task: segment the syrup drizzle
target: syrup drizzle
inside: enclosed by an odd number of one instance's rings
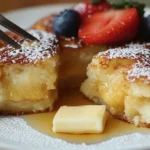
[[[137,132],[144,133],[150,133],[150,129],[146,128],[138,128],[131,124],[109,117],[105,128],[104,133],[100,134],[86,134],[78,135],[72,134],[58,133],[54,133],[52,130],[52,124],[53,118],[60,106],[66,105],[71,106],[90,105],[94,105],[94,103],[90,101],[86,98],[77,90],[70,90],[72,91],[65,90],[67,91],[62,91],[60,95],[59,96],[60,98],[56,103],[54,111],[46,113],[37,114],[31,115],[27,115],[23,117],[28,124],[28,125],[44,134],[51,136],[51,137],[65,140],[71,143],[75,143],[79,144],[84,143],[89,144],[93,144],[101,142],[118,136],[125,135]]]

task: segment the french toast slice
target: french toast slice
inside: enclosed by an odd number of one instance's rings
[[[87,70],[87,74],[88,78],[84,81],[81,87],[81,90],[83,94],[93,101],[98,104],[105,104],[108,110],[111,114],[117,118],[121,119],[130,123],[132,123],[137,126],[141,126],[150,127],[150,110],[149,112],[150,106],[150,44],[146,43],[142,44],[136,43],[138,44],[128,44],[124,47],[112,48],[104,52],[101,52],[96,55],[88,66]]]
[[[9,32],[8,35],[15,40],[21,45],[21,49],[16,49],[12,47],[1,42],[0,47],[0,114],[21,114],[41,112],[48,110],[52,110],[53,104],[57,98],[57,87],[56,85],[58,73],[57,71],[58,65],[58,56],[57,52],[59,48],[57,38],[52,34],[48,33],[44,31],[33,30],[29,30],[29,33],[36,37],[41,42],[33,41],[35,42],[29,41],[24,39],[19,36]]]
[[[79,87],[86,77],[86,68],[92,59],[92,57],[98,53],[99,51],[103,51],[107,49],[107,46],[101,45],[87,45],[83,44],[80,40],[74,37],[70,38],[63,37],[59,37],[58,40],[59,40],[60,48],[59,56],[60,56],[59,76],[58,79],[59,87],[63,88],[70,87]],[[48,32],[53,33],[52,24],[53,21],[56,15],[57,14],[52,14],[36,22],[31,28],[36,29],[43,30]]]

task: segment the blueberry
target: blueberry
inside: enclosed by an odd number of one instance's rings
[[[79,13],[73,10],[69,9],[70,10],[66,10],[62,12],[57,16],[55,18],[53,22],[52,27],[56,35],[59,36],[74,37],[72,36],[77,37],[79,28],[81,21],[81,19]]]
[[[142,18],[140,26],[140,34],[141,38],[146,40],[150,39],[150,15],[146,17],[144,17]]]

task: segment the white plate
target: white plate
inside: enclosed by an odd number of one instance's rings
[[[150,135],[146,135],[138,133],[136,133],[119,137],[113,138],[107,141],[97,144],[91,145],[81,144],[75,145],[77,144],[66,143],[68,142],[57,139],[52,138],[41,133],[35,130],[28,126],[24,120],[18,117],[1,117],[0,120],[0,149],[6,150],[16,150],[18,149],[25,150],[29,149],[30,150],[34,149],[39,150],[72,150],[94,150],[98,149],[103,150],[107,150],[114,149],[112,150],[121,149],[128,149],[126,150],[133,149],[131,150],[140,148],[143,150],[145,146],[146,147],[150,147]],[[17,24],[24,28],[27,28],[31,26],[36,21],[40,18],[47,15],[51,13],[60,11],[71,6],[70,4],[61,4],[59,5],[49,5],[37,7],[35,7],[13,11],[6,13],[4,13],[4,15]],[[150,14],[150,10],[148,8],[146,12]]]

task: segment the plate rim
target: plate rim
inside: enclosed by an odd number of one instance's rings
[[[62,6],[62,7],[74,5],[76,3],[62,3],[64,4],[60,3],[56,3],[54,4],[48,4],[38,5],[25,7],[21,8],[13,9],[9,11],[3,11],[2,14],[6,15],[12,13],[18,13],[20,11],[26,11],[32,9],[37,9],[47,7],[45,8],[50,7],[55,7],[53,6],[58,7]]]
[[[57,4],[50,4],[44,5],[34,6],[22,8],[16,9],[10,11],[2,12],[2,14],[7,16],[8,15],[12,16],[11,15],[13,14],[25,11],[28,11],[34,9],[34,10],[41,9],[47,7],[45,8],[52,7],[56,7],[57,10],[60,7],[66,7],[71,6],[75,3],[62,3],[64,4],[59,3]],[[2,148],[4,150],[26,150],[28,148],[29,150],[29,148],[33,150],[35,149],[38,150],[36,146],[36,148],[30,146],[32,145],[29,145],[29,147],[24,145],[25,144],[14,144],[12,140],[12,144],[11,141],[6,142],[8,141],[2,140],[4,141],[0,141],[0,149]],[[150,7],[146,7],[146,11],[149,11],[150,13]],[[143,147],[136,147],[138,148],[142,148],[143,150]],[[147,148],[148,145],[144,147],[145,148]],[[52,147],[54,149],[52,150],[56,150],[56,149]],[[42,150],[46,150],[45,148]],[[150,144],[149,145],[150,147]]]

